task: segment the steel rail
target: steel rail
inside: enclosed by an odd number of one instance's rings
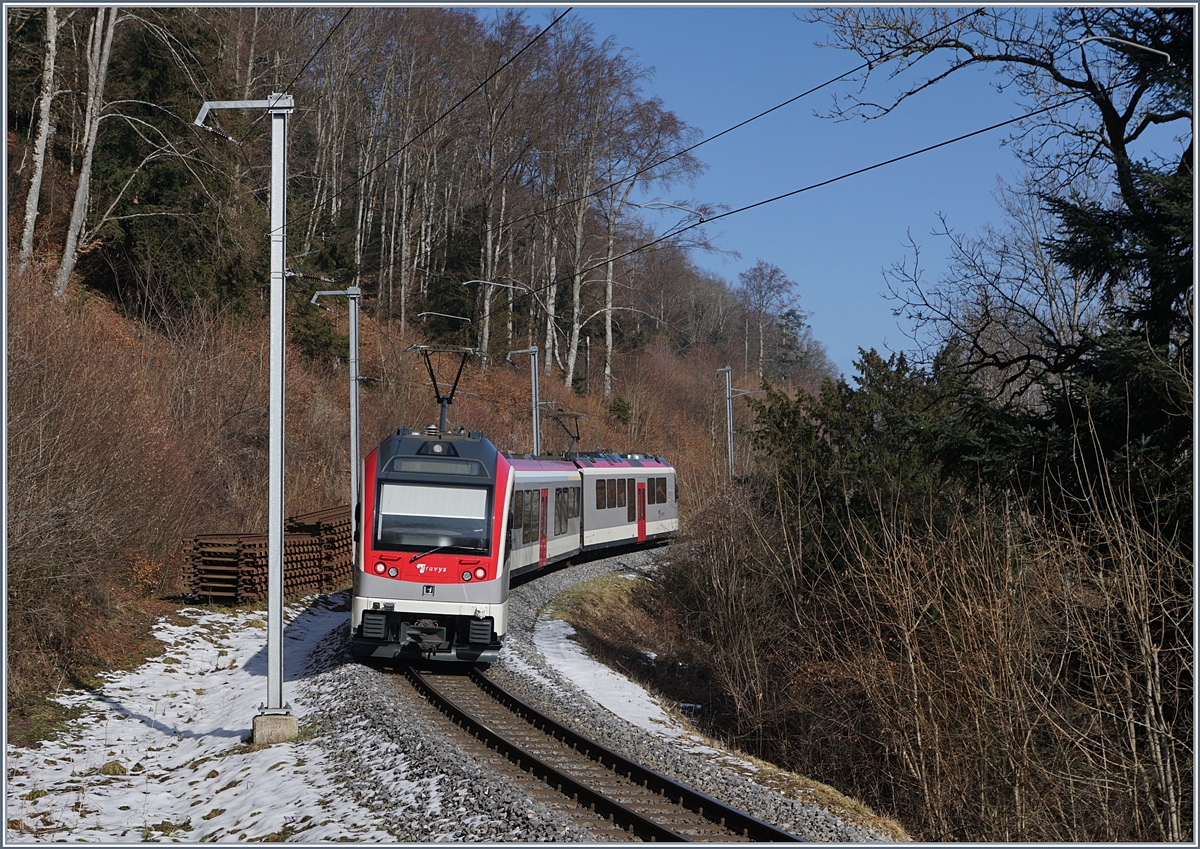
[[[472,669],[470,673],[473,680],[490,695],[535,726],[592,757],[600,763],[694,812],[722,827],[741,832],[742,836],[753,842],[808,842],[798,837],[667,777],[632,760],[573,730],[551,718],[506,690],[477,669]]]
[[[435,688],[426,678],[410,666],[403,666],[403,672],[416,688],[456,722],[516,763],[518,767],[526,770],[583,806],[588,807],[645,841],[691,842],[688,838],[612,800],[545,762],[513,743],[504,736],[460,709]]]

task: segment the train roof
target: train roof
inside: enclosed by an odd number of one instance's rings
[[[575,463],[558,457],[548,456],[536,456],[529,454],[519,454],[505,451],[504,455],[513,469],[521,470],[553,470],[574,471],[578,469]]]
[[[620,454],[607,452],[582,452],[571,455],[573,459],[581,469],[588,468],[638,468],[642,467],[659,468],[671,468],[671,464],[660,456],[637,453]]]
[[[435,426],[421,430],[400,428],[384,439],[379,446],[379,469],[387,468],[390,460],[395,457],[429,456],[435,458],[449,458],[458,457],[482,461],[487,468],[494,470],[497,448],[478,431],[439,431]]]
[[[660,456],[637,453],[620,454],[609,452],[575,452],[565,456],[521,454],[513,452],[502,452],[514,469],[559,469],[564,470],[600,468],[640,468],[671,469],[672,465]]]

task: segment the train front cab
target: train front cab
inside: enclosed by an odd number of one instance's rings
[[[427,660],[490,663],[497,658],[506,627],[508,580],[505,544],[512,478],[510,465],[489,441],[476,434],[425,433],[401,430],[380,444],[365,460],[363,482],[363,527],[354,584],[350,628],[354,656],[384,660]]]

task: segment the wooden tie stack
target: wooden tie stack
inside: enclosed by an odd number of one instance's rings
[[[349,508],[343,506],[289,518],[285,524],[283,564],[284,597],[293,598],[347,588],[350,584],[352,547]],[[266,600],[268,592],[268,534],[202,534],[185,541],[184,550],[192,594],[208,600],[238,604]]]
[[[352,578],[352,558],[353,544],[349,508],[345,505],[289,518],[285,525],[285,531],[312,535],[320,540],[323,554],[323,574],[322,579],[323,591],[331,591],[349,588]]]

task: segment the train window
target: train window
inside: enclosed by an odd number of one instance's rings
[[[485,552],[489,550],[488,523],[488,489],[478,487],[444,487],[388,483],[380,484],[378,497],[376,543],[378,547],[388,550],[428,550],[432,548],[454,548]]]
[[[657,498],[657,503],[667,503],[667,480],[665,477],[661,477],[656,480]]]
[[[606,481],[607,489],[607,503],[608,507],[613,507],[622,506],[624,502],[618,503],[617,485],[618,481],[615,479],[609,479]]]
[[[626,487],[628,492],[627,515],[627,522],[634,522],[637,520],[636,499],[637,485],[635,479],[631,478],[626,480]]]
[[[581,487],[576,487],[571,490],[573,495],[572,514],[572,518],[579,518],[581,514]]]
[[[444,459],[398,458],[392,460],[391,468],[396,471],[411,473],[427,474],[484,475],[484,470],[482,464],[472,460],[454,460]]]
[[[617,482],[617,494],[616,507],[625,507],[627,502],[626,493],[627,495],[626,481],[618,479]]]
[[[513,514],[513,529],[515,530],[522,527],[524,518],[523,503],[524,492],[519,490],[514,493],[512,510]]]
[[[652,505],[656,503],[656,488],[654,484],[654,478],[647,478],[647,504]]]
[[[601,510],[606,509],[607,505],[606,500],[606,490],[605,481],[599,478],[596,482],[596,509]]]

